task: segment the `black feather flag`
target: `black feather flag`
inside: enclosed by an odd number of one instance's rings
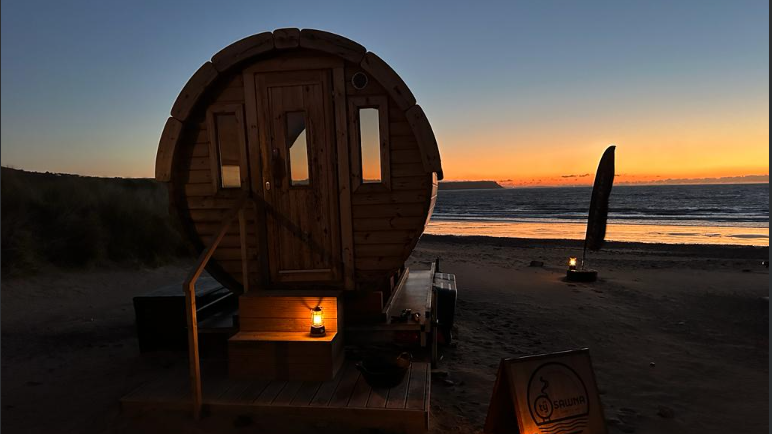
[[[585,242],[585,252],[587,248],[594,251],[600,249],[604,242],[605,238],[609,205],[609,199],[613,185],[615,174],[615,146],[609,146],[604,153],[600,161],[596,175],[592,192]]]

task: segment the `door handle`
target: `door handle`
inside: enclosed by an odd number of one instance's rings
[[[273,179],[275,187],[280,188],[282,187],[282,181],[284,177],[284,164],[277,148],[272,149],[272,154],[271,158],[272,162],[272,169]],[[268,181],[265,188],[270,189],[270,184]]]

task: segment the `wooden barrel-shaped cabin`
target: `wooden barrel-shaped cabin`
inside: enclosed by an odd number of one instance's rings
[[[245,196],[243,218],[228,230],[207,266],[207,272],[236,293],[279,289],[346,290],[360,307],[385,301],[431,216],[442,171],[438,147],[427,117],[402,79],[381,58],[345,37],[318,30],[289,28],[249,36],[222,49],[193,74],[174,103],[160,139],[156,163],[156,180],[168,183],[172,213],[177,215],[186,235],[200,252],[211,243],[224,219]]]

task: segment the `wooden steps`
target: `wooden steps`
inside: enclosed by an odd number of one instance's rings
[[[340,299],[337,293],[311,296],[294,293],[266,292],[262,294],[241,296],[239,300],[239,331],[228,340],[228,358],[229,374],[232,379],[319,381],[332,379],[340,369],[344,359],[343,338],[339,333]],[[326,336],[316,337],[310,336],[311,310],[316,307],[322,307]]]
[[[305,381],[318,381],[332,379],[340,369],[343,362],[343,338],[336,332],[329,332],[324,337],[313,337],[307,332],[239,332],[228,340],[228,364],[230,377],[234,379],[294,380]]]

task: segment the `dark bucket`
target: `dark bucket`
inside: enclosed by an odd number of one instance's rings
[[[391,388],[401,383],[410,366],[412,359],[411,353],[401,353],[397,358],[370,356],[355,365],[361,373],[368,385],[374,388]]]

